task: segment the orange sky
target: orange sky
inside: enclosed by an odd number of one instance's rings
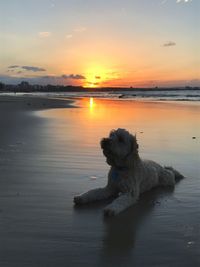
[[[200,85],[200,39],[197,26],[200,22],[198,11],[200,7],[200,0],[143,0],[139,1],[133,0],[102,1],[88,0],[83,4],[82,0],[72,1],[35,0],[25,1],[14,0],[11,5],[9,1],[1,1],[0,6],[2,20],[0,38],[0,81],[14,83],[26,80],[32,83],[50,84],[79,85],[90,87],[123,86],[127,87],[134,86],[140,87]]]

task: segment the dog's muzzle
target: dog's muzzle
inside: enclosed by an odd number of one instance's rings
[[[104,157],[105,155],[108,159],[109,156],[109,159],[112,155],[112,147],[111,149],[112,145],[112,140],[108,138],[103,138],[101,141],[101,147],[103,151]]]
[[[111,140],[108,138],[103,138],[101,141],[101,148],[105,150],[109,150],[109,148],[111,144]]]

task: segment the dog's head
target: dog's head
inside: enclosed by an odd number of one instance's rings
[[[127,130],[120,128],[116,130],[112,130],[107,138],[103,138],[101,141],[101,147],[109,165],[117,167],[126,167],[129,163],[131,158],[132,160],[134,156],[134,155],[138,155],[138,145],[136,140],[136,136],[134,136],[127,131]]]

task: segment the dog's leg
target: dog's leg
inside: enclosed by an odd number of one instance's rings
[[[107,216],[112,216],[116,215],[126,209],[132,205],[137,201],[137,197],[132,195],[129,191],[128,193],[123,193],[104,209],[104,215]]]
[[[92,202],[106,199],[115,195],[115,191],[114,191],[106,186],[107,187],[94,189],[80,195],[74,197],[74,203],[77,204],[86,204]]]

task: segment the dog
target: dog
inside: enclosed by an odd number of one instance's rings
[[[134,204],[135,204],[140,194],[150,190],[157,186],[174,186],[177,181],[183,178],[183,175],[171,167],[163,167],[154,161],[141,159],[138,152],[138,144],[135,135],[130,134],[127,130],[119,128],[119,129],[111,131],[108,138],[103,138],[100,143],[101,147],[106,158],[106,162],[111,166],[108,175],[108,181],[106,187],[94,189],[80,195],[74,197],[74,202],[76,205],[80,205],[107,199],[111,197],[115,197],[114,201],[104,208],[104,216],[113,216],[118,214]]]

